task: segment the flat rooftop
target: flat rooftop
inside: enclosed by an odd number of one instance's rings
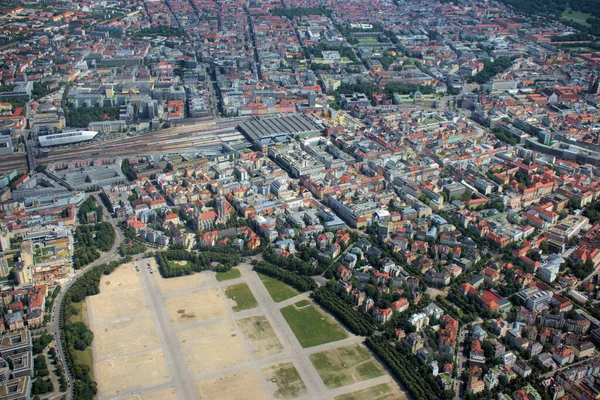
[[[264,138],[269,138],[286,135],[290,136],[306,134],[316,134],[322,131],[320,127],[307,117],[301,114],[293,114],[291,115],[286,115],[270,117],[255,117],[240,124],[237,128],[241,132],[253,143],[259,141]]]

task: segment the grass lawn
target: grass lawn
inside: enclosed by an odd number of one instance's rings
[[[378,43],[380,42],[376,39],[359,39],[358,42],[362,44],[373,44]]]
[[[286,362],[263,368],[263,372],[266,380],[274,383],[278,386],[274,393],[275,399],[282,400],[292,399],[307,394],[306,388],[302,380],[292,362]]]
[[[74,350],[74,355],[77,360],[76,362],[80,364],[87,365],[90,369],[90,374],[93,379],[94,377],[93,352],[91,347],[87,347],[84,351]]]
[[[236,268],[232,268],[227,272],[217,272],[216,277],[217,281],[221,282],[222,281],[235,279],[241,277],[241,275],[240,271]]]
[[[169,267],[174,268],[186,267],[190,266],[190,262],[186,260],[182,260],[180,261],[168,261],[168,263]]]
[[[313,305],[299,310],[295,305],[291,305],[280,310],[302,347],[306,348],[340,340],[348,337],[348,335],[342,327],[334,320]]]
[[[246,283],[242,283],[225,288],[225,294],[228,298],[232,299],[236,302],[236,306],[232,308],[234,312],[237,312],[245,310],[254,308],[258,306],[258,304],[254,296]]]
[[[309,357],[327,387],[331,389],[345,386],[384,375],[385,372],[381,365],[375,360],[365,348],[358,344],[348,346],[313,354]]]
[[[89,327],[88,317],[87,304],[85,300],[84,300],[77,303],[72,303],[72,307],[76,308],[78,311],[77,315],[74,314],[69,317],[69,322],[71,323],[82,322],[88,326]]]
[[[566,21],[569,21],[577,23],[584,26],[589,27],[590,25],[587,21],[588,17],[589,18],[593,16],[590,14],[577,11],[574,11],[570,9],[567,9],[562,13],[561,18]]]
[[[300,294],[300,292],[288,285],[276,279],[266,275],[259,273],[258,274],[265,287],[271,296],[273,300],[277,303],[288,299]]]
[[[398,400],[407,398],[394,384],[384,383],[372,387],[334,397],[334,400]]]

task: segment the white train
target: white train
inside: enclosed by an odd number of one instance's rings
[[[40,145],[43,147],[59,145],[67,145],[77,143],[94,139],[98,132],[92,131],[70,131],[72,132],[67,132],[42,136],[38,138]]]

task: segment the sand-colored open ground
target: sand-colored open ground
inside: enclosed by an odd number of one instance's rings
[[[103,276],[101,281],[100,288],[101,293],[108,293],[130,289],[139,288],[139,281],[138,272],[135,271],[135,267],[133,263],[129,263],[120,266],[107,276]]]
[[[216,288],[198,292],[194,292],[178,296],[168,297],[164,299],[165,305],[171,321],[176,324],[183,323],[187,323],[195,321],[202,321],[226,315],[228,309],[227,304]]]
[[[401,394],[391,380],[388,387],[374,359],[354,350],[360,338],[350,337],[342,328],[323,322],[328,317],[303,294],[303,301],[275,303],[258,275],[247,264],[240,264],[234,285],[218,281],[212,271],[178,278],[163,279],[158,273],[149,274],[147,263],[156,271],[154,259],[143,259],[131,264],[122,265],[111,274],[101,278],[100,294],[86,298],[90,328],[94,332],[93,351],[93,364],[99,400],[176,400],[180,399],[257,400],[331,399],[336,396],[345,400],[398,400]],[[314,353],[301,340],[321,336],[327,338],[314,344],[329,343],[324,351]],[[349,339],[337,346],[329,339],[336,334]],[[226,287],[240,288],[230,300],[225,296]],[[291,308],[294,318],[288,319],[283,311]],[[232,311],[233,303],[242,308],[240,314]],[[254,307],[247,306],[251,295]],[[363,383],[354,387],[347,386],[359,382]],[[377,381],[372,383],[367,381],[376,377]]]
[[[256,371],[254,370],[247,370],[230,375],[215,378],[202,381],[196,382],[197,391],[202,394],[202,398],[206,400],[266,400],[270,398],[265,394],[264,387]]]
[[[273,386],[273,394],[276,399],[281,400],[290,400],[307,394],[307,390],[305,385],[292,362],[285,362],[262,368],[262,372],[269,385]]]
[[[177,336],[181,346],[185,361],[190,372],[194,375],[232,367],[241,364],[247,363],[249,359],[241,338],[237,336],[235,329],[231,322],[226,321],[218,324],[196,328],[178,332]]]
[[[240,328],[243,332],[245,337],[251,341],[255,348],[252,353],[256,359],[262,359],[269,356],[283,352],[283,347],[281,344],[269,322],[265,316],[256,316],[238,320],[237,323]]]
[[[128,397],[122,400],[178,400],[179,398],[174,388],[170,388],[172,389],[167,389],[148,393],[135,395]]]
[[[88,306],[88,310],[94,310],[89,314],[93,315],[93,320],[97,323],[123,317],[142,314],[148,312],[148,308],[146,302],[142,289],[135,289],[111,293],[105,296],[101,288],[101,296],[92,296],[87,298]],[[103,276],[100,285],[103,287],[104,280],[109,278]]]
[[[153,275],[162,294],[176,293],[180,291],[196,288],[206,281],[215,278],[206,273],[198,273],[186,276],[165,279],[158,273],[154,273]],[[153,258],[152,260],[147,261],[155,271],[158,269],[156,262]]]
[[[126,355],[121,357],[103,361],[96,363],[96,368],[95,373],[98,384],[99,391],[104,397],[116,395],[130,389],[156,386],[167,382],[171,379],[168,367],[165,360],[162,349],[156,349],[151,351]]]
[[[155,330],[152,318],[148,315],[143,315],[94,326],[94,331],[95,335],[93,344],[95,352],[94,356],[96,360],[101,360],[118,356],[124,354],[157,347],[161,344]]]

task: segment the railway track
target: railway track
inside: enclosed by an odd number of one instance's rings
[[[37,163],[46,164],[59,161],[69,161],[77,158],[82,159],[100,156],[110,157],[119,156],[132,156],[183,151],[201,151],[205,147],[217,146],[230,142],[237,142],[245,138],[232,126],[220,127],[212,122],[202,127],[196,126],[180,127],[133,137],[121,138],[102,141],[97,141],[68,147],[51,149],[47,157],[38,158]]]

